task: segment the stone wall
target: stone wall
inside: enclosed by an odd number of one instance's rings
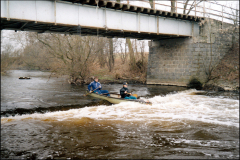
[[[191,37],[170,39],[149,42],[149,56],[148,63],[147,80],[147,84],[153,84],[172,85],[185,86],[189,83],[192,78],[196,78],[202,83],[206,82],[212,70],[229,50],[232,46],[234,41],[238,41],[236,37],[240,36],[233,36],[234,26],[235,25],[223,23],[213,20],[206,20],[205,22],[201,22],[199,26],[199,35]]]

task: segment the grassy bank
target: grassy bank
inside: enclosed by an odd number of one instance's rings
[[[223,58],[213,71],[212,73],[212,77],[213,77],[209,82],[204,85],[203,89],[207,90],[224,91],[238,91],[239,93],[239,43],[237,43]]]
[[[121,60],[118,57],[115,61],[115,64],[113,69],[110,73],[109,70],[107,67],[102,67],[102,69],[98,63],[95,64],[90,77],[86,82],[87,83],[89,83],[92,79],[90,78],[97,77],[98,77],[101,83],[106,83],[110,84],[115,83],[122,83],[126,81],[129,83],[140,83],[145,84],[146,82],[146,72],[142,73],[140,71],[136,70],[135,72],[133,71],[131,71],[131,67],[129,63],[127,62],[123,64]],[[146,68],[147,68],[147,66],[143,66]]]

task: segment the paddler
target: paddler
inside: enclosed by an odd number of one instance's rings
[[[128,88],[127,87],[127,82],[124,82],[123,85],[123,87],[120,91],[121,98],[128,99],[138,99],[136,97],[132,96]]]
[[[94,80],[95,81],[93,81],[88,85],[88,89],[90,93],[95,92],[93,93],[108,95],[106,96],[110,96],[108,90],[101,90],[102,88],[100,82],[98,82],[98,77],[95,77]]]

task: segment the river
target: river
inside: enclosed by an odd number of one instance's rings
[[[200,91],[183,87],[170,86],[150,85],[129,84],[129,89],[143,98],[152,102],[152,106],[132,102],[116,104],[112,105],[106,101],[84,95],[88,85],[77,86],[68,84],[64,77],[52,77],[49,79],[50,72],[19,70],[13,70],[8,74],[1,77],[1,158],[22,159],[72,159],[76,158],[87,159],[239,159],[239,97],[238,93],[230,92],[212,92]],[[121,84],[114,84],[112,85],[102,84],[103,89],[107,89],[111,92],[118,92],[122,86]],[[21,76],[26,77],[32,77],[28,80],[17,79]]]

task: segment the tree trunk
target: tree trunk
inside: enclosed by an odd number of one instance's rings
[[[136,65],[136,62],[133,49],[132,46],[132,44],[129,38],[126,38],[126,42],[128,46],[129,50],[130,62],[131,69],[134,70]]]
[[[153,1],[155,0],[149,0],[149,1],[151,8],[154,8],[154,2]]]
[[[171,0],[171,12],[175,12],[176,8],[175,7],[175,0]]]
[[[184,14],[186,14],[186,11],[189,0],[187,0],[184,5],[183,15]]]
[[[113,48],[113,39],[111,38],[109,38],[109,50],[110,48],[109,53],[109,72],[111,72],[114,66],[114,61]]]
[[[104,39],[100,38],[98,40],[98,45],[99,51],[98,58],[101,69],[102,68],[105,66],[106,62],[105,56],[104,53],[103,40]]]
[[[189,0],[187,0],[184,5],[183,15],[184,14],[185,14],[189,15],[191,11],[191,10],[195,8],[195,6],[199,6],[197,5],[203,1],[204,0],[199,0],[197,3],[196,0],[193,1],[195,2],[193,2],[188,10],[187,14],[186,11],[186,10]]]

